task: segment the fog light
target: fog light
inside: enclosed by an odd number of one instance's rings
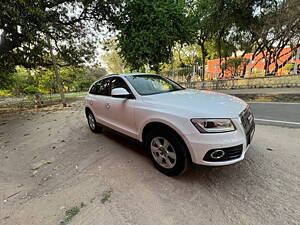
[[[217,149],[219,150],[214,150],[210,155],[211,158],[214,159],[219,159],[223,157],[224,157],[225,153],[223,150]]]

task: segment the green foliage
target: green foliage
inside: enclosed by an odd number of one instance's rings
[[[106,50],[106,54],[102,55],[101,59],[104,61],[108,69],[109,73],[116,74],[120,74],[124,73],[129,72],[129,71],[124,61],[120,56],[117,49],[117,44],[115,39],[110,39],[112,40],[107,40],[105,43],[104,50]]]
[[[8,89],[10,87],[13,81],[11,75],[11,73],[2,71],[2,73],[0,70],[0,90],[3,89],[1,90]]]
[[[15,72],[8,75],[10,82],[6,85],[1,87],[0,90],[7,90],[6,93],[11,93],[15,95],[33,95],[38,93],[45,94],[49,94],[57,93],[58,91],[53,71],[43,67],[40,67],[34,70],[28,70],[23,67],[17,67]],[[86,90],[90,87],[91,83],[98,79],[102,76],[106,74],[106,72],[103,68],[99,67],[71,67],[67,67],[61,68],[61,73],[64,85],[64,87],[67,92],[76,91],[82,91]]]
[[[101,203],[104,204],[105,202],[110,201],[110,200],[112,193],[112,189],[108,189],[110,190],[107,190],[102,193]]]
[[[59,225],[65,225],[69,223],[72,219],[75,216],[80,212],[80,208],[77,206],[71,208],[65,212],[65,219],[64,217],[63,221],[60,222]]]
[[[255,19],[253,16],[253,11],[257,2],[252,0],[230,0],[226,1],[212,0],[191,0],[189,6],[191,9],[189,13],[194,40],[201,47],[202,53],[202,64],[205,64],[206,58],[221,58],[231,56],[234,51],[241,50],[241,44],[243,37],[247,36],[243,32],[251,27],[255,23]]]
[[[36,68],[39,66],[43,66],[47,67],[52,66],[52,62],[49,56],[49,46],[48,39],[50,39],[50,43],[55,50],[59,62],[63,64],[76,65],[90,60],[99,41],[99,35],[96,35],[100,30],[102,22],[106,21],[110,18],[112,20],[117,11],[116,9],[122,1],[118,0],[111,1],[109,4],[105,1],[99,1],[93,0],[89,1],[83,0],[53,0],[49,1],[39,0],[16,0],[12,1],[8,0],[1,0],[0,9],[1,13],[0,20],[0,71],[11,72],[16,65],[21,65],[27,68]]]
[[[264,53],[265,62],[270,62],[278,63],[278,57],[286,46],[290,46],[295,49],[300,46],[300,28],[299,5],[297,0],[288,0],[284,1],[274,0],[263,1],[259,0],[185,0],[114,0],[110,1],[98,0],[53,0],[49,1],[39,0],[2,0],[0,6],[0,89],[9,90],[15,94],[32,93],[36,91],[43,93],[57,93],[57,86],[53,72],[53,60],[49,54],[49,48],[53,49],[56,61],[61,73],[65,89],[69,91],[86,89],[92,81],[100,76],[96,75],[97,68],[88,69],[83,66],[93,59],[96,48],[100,40],[98,35],[105,22],[108,31],[117,35],[117,40],[110,44],[109,51],[102,58],[106,63],[110,72],[119,73],[136,70],[145,71],[149,66],[151,70],[158,71],[163,66],[168,69],[185,67],[196,63],[205,65],[208,59],[223,58],[230,57],[238,51],[243,55],[250,51],[256,54]],[[245,62],[229,61],[226,65],[221,66],[223,70],[230,70],[234,76],[241,74],[240,69]],[[168,65],[174,58],[174,65]],[[265,63],[267,74],[269,65]]]
[[[158,71],[161,63],[169,62],[172,55],[172,48],[177,41],[183,41],[187,39],[186,35],[189,33],[185,31],[189,28],[188,27],[185,19],[184,8],[184,4],[178,4],[172,0],[159,0],[155,1],[149,0],[134,0],[130,1],[126,1],[125,7],[116,27],[120,32],[118,38],[118,45],[121,55],[131,69],[138,70],[142,68],[146,65],[149,65],[152,70]]]
[[[249,62],[249,60],[244,58],[239,57],[237,58],[233,58],[225,61],[221,66],[224,71],[229,73],[231,76],[232,77],[236,77],[241,76],[245,67]]]
[[[22,67],[17,67],[15,72],[10,75],[12,83],[10,84],[8,89],[10,89],[11,90],[13,94],[18,95],[25,93],[24,89],[25,89],[27,85],[31,85],[30,84],[28,77],[28,74],[26,70]]]
[[[1,90],[0,88],[0,96],[2,96],[7,97],[12,95],[11,91],[9,90]]]
[[[223,58],[230,57],[238,51],[242,52],[242,56],[249,52],[254,52],[255,56],[264,52],[265,62],[272,61],[276,64],[278,60],[278,56],[286,46],[300,46],[299,42],[300,38],[300,25],[299,8],[296,0],[278,1],[242,0],[228,0],[224,1],[214,0],[192,0],[188,2],[188,16],[194,39],[190,41],[196,43],[201,47],[202,65],[207,59],[214,58]],[[208,51],[208,42],[209,44],[210,51]],[[266,64],[265,67],[271,66]],[[298,10],[298,17],[296,12]]]
[[[33,95],[39,92],[39,91],[38,87],[37,87],[33,85],[29,85],[24,88],[24,93],[28,95]]]
[[[286,64],[283,68],[283,69],[288,70],[290,71],[294,69],[294,63],[289,63],[291,64]]]

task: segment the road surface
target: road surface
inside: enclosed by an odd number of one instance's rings
[[[154,168],[149,157],[141,147],[120,136],[110,132],[95,134],[89,130],[84,114],[83,102],[79,101],[63,109],[55,106],[36,110],[1,115],[0,120],[0,225],[58,225],[65,217],[65,211],[76,206],[81,207],[79,212],[72,220],[70,225],[92,225],[96,224],[123,225],[196,225],[200,224],[213,225],[299,225],[300,211],[300,128],[279,127],[257,124],[254,138],[244,161],[233,165],[222,167],[193,167],[180,177],[167,177]],[[288,121],[296,120],[297,116],[287,119],[298,106],[288,105],[255,104],[252,104],[255,115],[259,118],[278,119]],[[108,202],[103,203],[104,195]]]
[[[300,103],[276,103],[278,102],[271,103],[267,103],[257,102],[255,103],[250,103],[253,112],[256,120],[256,123],[261,124],[280,126],[287,127],[293,127],[300,128]]]
[[[250,89],[237,89],[221,90],[217,90],[217,92],[220,92],[228,94],[266,94],[300,94],[300,88],[254,88]]]

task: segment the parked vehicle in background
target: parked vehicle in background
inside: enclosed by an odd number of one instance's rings
[[[100,132],[104,126],[122,133],[143,143],[148,150],[155,167],[163,173],[170,176],[177,175],[184,172],[190,163],[212,166],[220,166],[232,164],[243,160],[248,149],[255,130],[254,118],[249,105],[240,99],[235,97],[216,92],[186,89],[171,80],[158,75],[144,74],[124,74],[107,76],[93,83],[86,98],[85,112],[90,129],[94,132]]]

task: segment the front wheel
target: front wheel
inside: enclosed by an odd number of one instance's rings
[[[97,133],[101,132],[102,131],[102,127],[101,127],[98,125],[92,112],[88,111],[86,115],[87,116],[88,124],[92,132]]]
[[[167,129],[158,130],[151,130],[147,136],[146,143],[147,147],[150,151],[150,155],[154,165],[158,170],[168,176],[175,176],[184,173],[188,167],[189,161],[188,162],[187,150],[182,140],[175,134],[171,131]]]

